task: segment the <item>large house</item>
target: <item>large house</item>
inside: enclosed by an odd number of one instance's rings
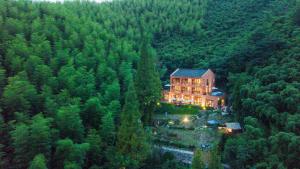
[[[170,76],[170,82],[169,89],[164,91],[164,100],[170,103],[183,104],[189,104],[198,105],[204,107],[212,107],[216,108],[220,106],[224,105],[224,94],[218,90],[215,86],[215,74],[209,69],[176,69]]]

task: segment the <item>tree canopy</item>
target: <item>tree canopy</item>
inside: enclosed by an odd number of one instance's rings
[[[110,168],[128,166],[136,168],[183,168],[173,160],[161,161],[151,157],[150,146],[145,126],[151,124],[152,114],[161,96],[161,85],[169,82],[169,74],[179,67],[186,68],[210,68],[217,74],[217,85],[226,91],[229,105],[232,106],[235,117],[241,123],[245,130],[243,134],[226,140],[222,158],[235,168],[295,168],[299,166],[300,104],[300,57],[299,39],[300,35],[300,5],[298,0],[179,0],[133,0],[105,2],[101,3],[82,1],[56,3],[33,1],[6,1],[0,0],[0,168]]]

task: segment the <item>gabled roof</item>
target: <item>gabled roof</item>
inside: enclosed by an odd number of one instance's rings
[[[208,71],[208,69],[183,69],[179,68],[175,70],[171,75],[173,77],[200,77]]]
[[[235,130],[241,130],[241,128],[240,123],[236,122],[231,122],[233,123],[225,123],[225,126],[228,128]]]

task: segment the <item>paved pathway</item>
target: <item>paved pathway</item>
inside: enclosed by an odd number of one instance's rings
[[[159,147],[161,151],[165,153],[165,152],[169,152],[173,154],[177,160],[181,161],[182,162],[187,164],[191,164],[192,162],[193,157],[194,153],[195,152],[191,151],[175,148],[163,146],[162,146],[160,147]]]

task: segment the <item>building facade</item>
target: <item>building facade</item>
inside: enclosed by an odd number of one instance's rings
[[[209,69],[176,69],[170,76],[170,81],[169,90],[164,91],[164,100],[170,103],[181,104],[189,104],[198,105],[204,107],[212,107],[216,108],[220,106],[224,105],[224,94],[221,92],[216,92],[215,83],[215,74]]]

